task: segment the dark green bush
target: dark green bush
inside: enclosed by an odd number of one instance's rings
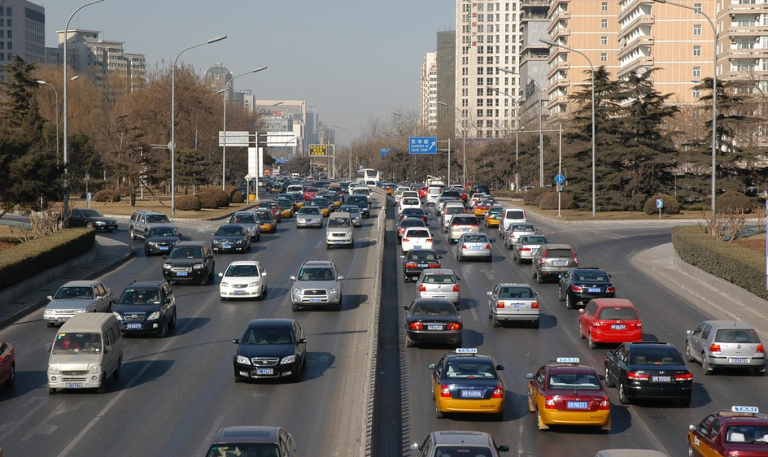
[[[200,198],[196,195],[185,195],[180,197],[176,201],[176,208],[180,210],[187,211],[200,211],[202,207]]]
[[[563,192],[550,191],[542,194],[539,198],[537,202],[538,207],[543,210],[554,210],[558,209],[558,194],[561,194],[560,199],[560,209],[568,209],[572,207],[573,203],[573,198],[570,194]]]
[[[201,208],[211,209],[215,209],[219,207],[218,200],[215,195],[211,193],[204,192],[202,193],[198,193],[197,196],[201,206]]]
[[[733,213],[742,211],[745,213],[751,213],[755,208],[755,202],[743,193],[738,191],[729,191],[717,197],[716,203],[718,212]]]
[[[93,201],[98,202],[121,202],[121,197],[119,193],[115,191],[105,189],[97,192],[93,196]]]
[[[680,205],[673,197],[665,194],[657,194],[647,199],[643,206],[643,211],[648,215],[658,214],[659,210],[656,207],[656,200],[660,198],[663,200],[663,204],[662,213],[669,214],[680,214]]]
[[[546,188],[534,188],[525,192],[523,199],[524,204],[534,206],[536,205],[540,196],[545,193],[550,191]]]

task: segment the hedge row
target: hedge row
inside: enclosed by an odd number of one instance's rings
[[[3,255],[0,258],[0,290],[22,281],[43,271],[88,252],[95,245],[95,229],[75,228],[58,231],[50,235],[25,242],[3,251]]]
[[[730,282],[764,299],[768,299],[768,291],[766,291],[765,258],[762,253],[731,243],[719,241],[704,232],[703,227],[681,226],[673,228],[672,237],[673,245],[678,255],[682,260],[707,272]]]

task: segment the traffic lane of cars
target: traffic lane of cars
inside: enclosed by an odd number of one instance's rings
[[[262,240],[267,249],[243,255],[216,255],[216,271],[223,271],[229,261],[252,257],[265,260],[271,279],[269,296],[265,302],[220,303],[217,285],[197,286],[173,285],[179,307],[179,326],[165,340],[135,337],[127,338],[123,377],[117,382],[109,384],[108,393],[101,397],[86,392],[64,391],[50,400],[43,389],[47,358],[42,348],[54,335],[36,315],[8,328],[3,337],[13,340],[21,350],[20,380],[26,389],[0,390],[0,422],[14,421],[13,431],[4,427],[4,449],[10,452],[17,448],[6,440],[18,443],[18,453],[56,454],[70,443],[74,452],[93,454],[105,446],[133,455],[136,451],[149,455],[195,455],[203,438],[219,426],[252,422],[256,408],[261,421],[289,427],[299,441],[312,443],[323,455],[341,447],[339,440],[350,437],[348,418],[330,417],[328,411],[352,411],[359,398],[347,394],[356,387],[335,390],[347,382],[345,373],[361,364],[359,348],[367,336],[367,302],[372,274],[366,257],[374,250],[335,251],[325,253],[322,234],[297,232],[292,228],[278,234],[273,247],[267,234]],[[295,384],[267,383],[234,385],[232,359],[235,349],[230,340],[240,337],[246,324],[253,317],[293,317],[301,321],[309,340],[309,358],[302,382]],[[336,259],[349,279],[345,295],[349,301],[341,313],[313,312],[291,313],[287,292],[290,286],[287,277],[295,272],[305,256]],[[133,259],[103,279],[111,288],[120,291],[133,279],[159,279],[163,261],[161,257]],[[297,420],[293,411],[302,410],[306,404],[317,405],[318,417],[305,413],[306,421]],[[268,253],[284,244],[290,247],[279,260],[269,261]],[[103,415],[81,440],[72,441],[101,411]],[[75,400],[76,411],[58,414],[52,412]],[[56,430],[49,435],[36,433],[38,423]],[[186,231],[193,234],[210,234],[209,225],[202,224],[200,229]],[[172,442],[183,443],[184,451],[165,445]],[[153,410],[152,419],[137,412]],[[351,378],[356,381],[368,378],[360,374]],[[134,436],[147,437],[138,444]],[[325,400],[318,405],[318,392]],[[37,324],[40,329],[24,332]],[[114,406],[108,402],[117,396]]]

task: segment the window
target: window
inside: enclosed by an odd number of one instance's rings
[[[477,116],[478,118],[483,116],[483,110],[481,109],[477,109]],[[478,123],[480,123],[479,127],[482,127],[482,121],[478,121]]]
[[[601,36],[600,41],[601,45],[606,46],[608,43],[608,37],[606,36]]]
[[[702,10],[702,4],[700,3],[695,3],[693,4],[694,12],[697,14],[701,14]]]
[[[701,77],[701,67],[697,66],[694,66],[692,75],[694,78],[698,78]]]
[[[607,53],[601,53],[600,56],[600,61],[603,62],[607,62]]]
[[[701,46],[699,45],[694,45],[693,48],[693,56],[696,57],[701,57]]]
[[[477,84],[478,86],[482,86],[483,84],[483,78],[477,78]]]
[[[483,67],[477,67],[477,73],[478,75],[482,75],[484,72],[484,71]]]
[[[12,19],[10,18],[9,17],[6,21],[7,28],[8,27],[12,27]]]
[[[701,24],[694,24],[693,29],[693,35],[696,36],[701,36],[702,34],[702,28]]]
[[[477,91],[477,95],[479,96],[483,96],[483,90],[482,88],[478,88]]]
[[[601,19],[601,28],[608,28],[608,19]]]
[[[601,11],[603,12],[607,12],[608,10],[608,3],[609,2],[605,1],[601,3]]]

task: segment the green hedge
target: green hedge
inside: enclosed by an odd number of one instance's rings
[[[762,253],[735,244],[717,240],[704,232],[702,227],[682,226],[673,228],[672,239],[675,250],[682,260],[707,272],[730,282],[764,299],[768,299],[768,291],[766,291],[766,260]]]
[[[0,261],[0,290],[22,281],[47,269],[65,262],[89,251],[95,244],[95,229],[78,228],[62,230],[48,236],[28,241],[19,245],[3,251]]]

